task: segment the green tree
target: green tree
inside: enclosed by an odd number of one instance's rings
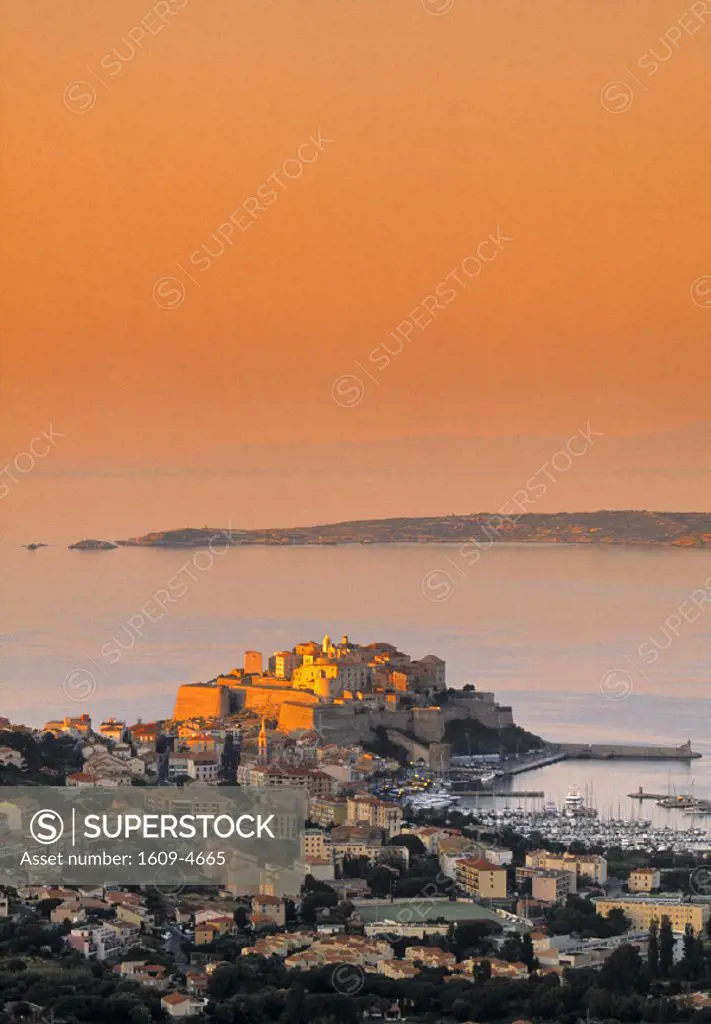
[[[659,927],[657,919],[655,917],[651,922],[648,933],[648,941],[647,964],[651,977],[656,978],[659,976]]]
[[[338,902],[337,894],[331,889],[330,893],[316,891],[310,893],[303,899],[301,907],[301,914],[303,922],[311,925],[315,924],[318,910],[324,908],[328,908],[336,906]]]
[[[668,916],[664,915],[661,920],[661,925],[659,931],[659,973],[662,978],[666,978],[670,975],[673,965],[674,943],[674,937],[671,922]]]
[[[695,935],[693,927],[687,923],[683,939],[683,956],[679,966],[682,974],[688,981],[695,981],[703,977],[705,953],[703,940]]]
[[[385,898],[390,894],[395,877],[392,871],[388,868],[379,864],[367,875],[367,882],[371,891],[376,897]]]
[[[241,930],[244,930],[247,926],[249,922],[249,917],[246,909],[242,906],[238,906],[235,910],[233,915],[236,926]]]
[[[604,962],[600,970],[599,978],[601,987],[611,992],[628,993],[633,992],[642,967],[642,961],[638,949],[628,943],[617,948]]]
[[[474,967],[474,976],[477,982],[482,983],[490,981],[492,972],[490,960],[483,959]]]
[[[421,839],[415,835],[405,834],[399,834],[390,839],[388,845],[394,845],[405,846],[409,851],[412,856],[419,856],[424,855],[427,851]]]
[[[521,960],[527,967],[530,974],[539,966],[539,962],[535,956],[532,939],[530,933],[526,933],[522,936],[521,943]]]
[[[509,962],[522,962],[522,939],[518,934],[512,933],[506,937],[500,948],[500,952],[501,958]]]

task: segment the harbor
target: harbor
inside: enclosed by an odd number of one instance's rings
[[[552,744],[539,751],[521,756],[503,757],[496,755],[460,755],[451,757],[447,773],[455,791],[464,796],[467,782],[474,784],[467,795],[475,795],[479,786],[486,786],[565,761],[625,761],[680,762],[688,765],[704,756],[692,748],[691,740],[684,743],[676,746],[562,743]],[[705,812],[711,805],[710,801],[695,801],[702,806],[695,808]],[[661,801],[672,794],[660,794],[654,798]],[[628,794],[636,799],[640,799],[638,794]],[[650,799],[643,795],[641,799]]]
[[[467,799],[448,790],[444,783],[428,791],[407,797],[404,804],[411,811],[441,813],[455,811],[469,817],[473,823],[497,833],[504,828],[511,829],[526,839],[570,845],[576,843],[591,851],[606,851],[614,847],[627,852],[639,850],[644,853],[698,853],[711,851],[711,832],[698,823],[690,824],[679,814],[674,822],[659,824],[648,817],[601,815],[593,805],[592,787],[587,786],[584,794],[574,786],[570,787],[560,804],[550,798],[541,804],[541,793],[512,791],[503,795],[490,792],[481,792]]]
[[[542,769],[535,776],[536,783],[547,794],[544,800],[526,797],[515,788],[515,779],[506,795],[485,797],[481,794],[461,801],[457,807],[459,811],[471,810],[484,821],[502,821],[539,832],[558,842],[581,841],[595,846],[617,845],[624,849],[633,849],[640,842],[645,850],[650,844],[677,852],[711,848],[711,814],[702,809],[708,805],[710,759],[705,757],[691,777],[686,769],[668,782],[666,770],[660,765],[644,767],[634,762],[612,766],[603,762],[587,763],[576,781],[566,762]],[[571,789],[583,792],[583,804],[595,814],[582,822],[546,814],[546,809],[561,809]],[[674,788],[680,794],[699,793],[692,804],[674,799]],[[643,794],[653,795],[662,799],[639,799],[640,779]]]
[[[667,749],[682,752],[680,759],[664,757],[579,758],[552,748],[521,758],[486,755],[453,756],[447,770],[413,769],[411,778],[401,777],[396,797],[409,811],[441,816],[453,811],[465,815],[482,827],[497,831],[507,826],[523,836],[568,845],[575,842],[595,852],[617,847],[623,851],[697,853],[711,850],[711,757],[689,757],[690,745]],[[523,788],[523,771],[528,785]]]
[[[538,791],[499,793],[480,791],[472,798],[453,792],[446,782],[440,781],[429,787],[404,795],[403,802],[407,812],[442,815],[455,811],[468,817],[475,823],[494,832],[509,828],[525,838],[571,846],[573,842],[593,851],[605,851],[615,847],[623,851],[641,851],[645,853],[698,853],[711,850],[711,832],[699,824],[690,824],[679,814],[673,823],[660,824],[647,817],[600,815],[592,803],[593,795],[591,787],[587,787],[584,794],[575,786],[569,787],[563,800],[559,803],[551,799],[541,803],[542,792]]]

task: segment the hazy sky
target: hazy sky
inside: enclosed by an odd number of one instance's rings
[[[0,405],[4,462],[51,424],[64,435],[36,473],[85,474],[81,500],[106,513],[116,499],[133,525],[174,526],[223,510],[199,499],[200,478],[192,478],[189,495],[116,491],[101,473],[141,474],[209,465],[218,477],[246,471],[258,513],[234,517],[275,522],[488,508],[505,500],[535,459],[588,422],[605,434],[605,452],[568,477],[552,507],[648,506],[709,508],[708,442],[711,316],[711,271],[708,125],[711,121],[711,1],[622,4],[605,0],[169,0],[162,2],[6,0],[2,183],[8,213],[2,272],[6,307]],[[524,446],[511,464],[505,460],[512,435]],[[390,334],[405,322],[406,343]]]

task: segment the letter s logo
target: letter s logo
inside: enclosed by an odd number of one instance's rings
[[[43,845],[49,845],[59,840],[63,834],[64,830],[64,824],[60,814],[57,811],[45,809],[37,812],[32,818],[30,824],[30,831],[33,838],[39,843]]]

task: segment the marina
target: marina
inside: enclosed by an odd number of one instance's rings
[[[503,807],[499,809],[491,808],[486,810],[469,808],[465,811],[481,825],[498,831],[506,826],[527,839],[538,836],[544,841],[551,841],[568,846],[575,841],[587,849],[606,851],[615,846],[624,851],[639,850],[649,854],[661,852],[680,853],[696,853],[711,850],[711,840],[707,830],[700,827],[655,827],[650,819],[616,819],[602,820],[594,816],[578,817],[524,810],[520,808]]]
[[[431,790],[408,797],[404,802],[407,809],[414,812],[435,812],[456,811],[467,816],[475,823],[494,832],[509,828],[525,838],[571,846],[573,842],[593,851],[605,851],[615,847],[623,851],[686,853],[711,852],[711,836],[705,827],[686,824],[682,819],[672,825],[657,825],[649,818],[601,817],[576,787],[571,787],[559,807],[552,799],[541,805],[537,793],[532,807],[524,807],[517,793],[507,794],[503,799],[490,793],[465,802],[448,791],[444,785],[438,785]]]
[[[543,839],[565,844],[581,843],[587,848],[599,850],[615,847],[625,850],[695,852],[711,849],[711,805],[707,756],[693,761],[693,772],[686,766],[671,770],[659,760],[648,762],[630,760],[587,760],[578,766],[584,773],[578,784],[571,784],[571,764],[566,761],[534,765],[525,778],[535,780],[534,787],[517,789],[520,776],[507,771],[512,761],[506,758],[474,756],[455,757],[446,772],[420,767],[402,773],[395,786],[381,788],[379,796],[399,801],[411,812],[441,815],[451,811],[466,815],[486,827],[499,828],[509,826],[526,837],[537,834]]]
[[[443,783],[424,793],[410,798],[406,805],[410,810],[422,812],[456,811],[469,817],[473,822],[496,833],[507,827],[527,839],[558,843],[568,846],[575,842],[592,851],[605,851],[615,847],[623,851],[686,853],[711,852],[711,832],[704,822],[688,822],[693,812],[686,811],[686,804],[669,806],[664,798],[660,803],[668,820],[661,822],[635,812],[624,818],[620,810],[615,816],[611,808],[601,814],[594,804],[594,791],[589,783],[582,792],[575,786],[570,786],[560,803],[552,799],[542,800],[542,791],[511,791],[503,794],[481,791],[468,798],[449,792]],[[641,808],[638,794],[634,794],[636,808]]]
[[[657,792],[645,792],[643,787],[628,795],[633,799],[629,816],[623,816],[619,798],[616,815],[611,804],[602,813],[598,806],[593,785],[589,782],[581,789],[575,785],[568,785],[562,799],[545,798],[545,790],[493,790],[482,785],[481,767],[466,766],[459,763],[446,776],[423,769],[410,771],[400,778],[396,792],[379,793],[400,800],[409,812],[442,814],[452,810],[466,815],[475,822],[496,832],[507,826],[526,838],[534,837],[568,846],[575,842],[591,850],[605,850],[615,847],[625,851],[685,853],[711,850],[711,832],[700,820],[692,824],[687,820],[708,802],[689,797],[668,796]],[[653,801],[667,820],[660,821],[641,814],[643,800]],[[470,772],[478,776],[478,789],[468,790],[461,776]]]

